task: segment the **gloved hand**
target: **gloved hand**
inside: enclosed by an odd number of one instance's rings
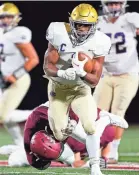
[[[84,70],[84,66],[85,64],[88,60],[88,58],[86,58],[82,61],[79,61],[78,56],[78,52],[76,52],[76,53],[72,60],[72,65],[74,69],[75,67],[76,73],[77,75],[81,77],[83,77],[87,74]]]
[[[107,159],[104,157],[100,157],[100,168],[107,168]]]
[[[74,120],[70,120],[69,119],[68,124],[66,129],[62,129],[62,132],[64,136],[68,136],[71,135],[75,128],[77,124],[78,123]]]
[[[58,69],[57,76],[68,80],[75,80],[76,76],[76,73],[74,68],[69,68],[65,70],[59,70]]]

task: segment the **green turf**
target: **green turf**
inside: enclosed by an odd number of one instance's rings
[[[15,175],[20,174],[20,175],[25,174],[33,174],[40,175],[38,174],[45,175],[89,175],[90,173],[89,169],[83,169],[77,168],[79,169],[65,168],[49,168],[46,170],[42,171],[36,170],[30,167],[28,168],[29,167],[15,168],[11,168],[1,167],[0,172],[0,174],[4,174],[3,173],[8,175],[11,174],[17,174]],[[129,171],[103,171],[104,174],[109,175],[113,174],[114,175],[139,175],[139,172],[133,171],[127,172]]]
[[[119,158],[119,162],[139,162],[139,157],[137,156],[120,156]]]
[[[134,152],[134,153],[139,152],[139,126],[128,126],[130,127],[126,130],[125,131],[122,139],[121,142],[119,149],[119,152],[125,153]]]

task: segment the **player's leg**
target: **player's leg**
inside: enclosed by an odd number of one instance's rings
[[[64,144],[64,150],[61,155],[58,159],[58,160],[68,164],[71,165],[74,163],[75,159],[74,154],[70,147],[69,148],[68,144]]]
[[[11,167],[19,167],[29,165],[26,155],[24,148],[25,147],[17,147],[19,148],[12,153],[10,155],[8,159],[8,165]]]
[[[22,139],[22,136],[20,131],[20,127],[15,123],[9,121],[10,113],[16,109],[20,104],[27,92],[29,88],[30,84],[30,76],[27,74],[26,74],[19,79],[7,89],[4,92],[0,100],[0,118],[5,127],[11,135],[13,139],[16,144],[20,144]]]
[[[139,83],[139,77],[136,75],[130,75],[126,74],[128,75],[122,75],[118,77],[115,77],[115,82],[116,86],[114,90],[114,96],[111,109],[113,114],[118,115],[124,117],[126,111],[130,104],[132,100],[135,96],[137,92]]]
[[[79,87],[76,98],[72,101],[71,105],[74,112],[78,115],[80,119],[84,129],[87,134],[86,141],[86,145],[87,151],[89,155],[91,170],[91,175],[94,175],[97,171],[97,174],[101,175],[101,173],[99,165],[99,154],[100,140],[95,132],[95,121],[97,117],[97,107],[91,93],[91,89],[87,86],[82,86],[84,87]]]
[[[76,126],[71,135],[71,137],[79,141],[80,142],[85,143],[86,142],[86,138],[87,134],[85,132],[80,120],[79,120],[78,124]]]
[[[95,89],[94,94],[93,92],[93,96],[96,102],[98,108],[99,107],[101,109],[108,111],[110,110],[112,100],[113,92],[111,81],[111,77],[108,75],[103,75],[105,76],[101,78],[98,84]]]
[[[15,151],[20,147],[16,145],[3,145],[5,146],[1,146],[0,149],[0,155],[9,155]]]
[[[118,77],[115,77],[115,84],[117,85],[115,89],[114,90],[114,98],[113,100],[111,112],[114,114],[124,117],[126,111],[132,100],[135,96],[137,92],[139,81],[139,79],[137,75],[130,75],[126,74],[128,75],[122,75]],[[116,133],[115,138],[111,145],[111,148],[110,157],[116,160],[118,160],[118,149],[122,135],[123,135],[124,129],[117,127],[116,129]]]
[[[48,88],[49,107],[48,118],[50,127],[53,132],[54,136],[60,141],[61,141],[68,137],[66,136],[64,136],[62,132],[62,130],[66,129],[68,124],[68,111],[71,100],[70,101],[70,97],[71,99],[69,89],[65,87],[62,85],[55,83],[51,81],[49,81]],[[69,98],[69,99],[67,98],[68,96]]]
[[[28,117],[32,112],[32,110],[19,110],[17,109],[13,111],[9,114],[9,122],[16,122],[14,123],[18,122],[16,123],[26,121]]]
[[[5,128],[11,136],[13,140],[16,145],[23,145],[23,138],[20,127],[18,124],[14,123],[5,123],[4,126]]]
[[[76,96],[71,103],[71,105],[72,109],[79,118],[86,133],[89,134],[94,134],[95,132],[95,121],[97,118],[97,107],[91,92],[91,88],[86,85],[82,86],[77,87]]]

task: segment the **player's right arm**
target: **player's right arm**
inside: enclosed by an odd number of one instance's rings
[[[49,42],[48,44],[48,48],[45,54],[44,61],[43,69],[44,69],[45,74],[49,77],[58,77],[63,78],[69,80],[74,80],[76,76],[75,70],[72,68],[70,68],[66,70],[59,70],[56,66],[56,65],[58,58],[58,53],[57,49],[55,49],[53,45]]]
[[[58,53],[58,52],[50,42],[48,44],[48,48],[45,54],[44,59],[44,63],[43,67],[44,71],[48,76],[57,77],[58,67],[57,69],[55,62],[54,64],[54,59],[55,59]]]
[[[57,63],[59,58],[58,50],[56,48],[55,43],[56,37],[54,31],[54,27],[55,23],[51,23],[48,28],[47,30],[46,39],[47,39],[49,43],[48,42],[48,47],[46,53],[45,52],[44,63],[43,67],[45,74],[49,77],[58,77],[63,78],[69,80],[74,80],[76,76],[75,70],[73,68],[69,68],[66,70],[59,70],[56,66]]]

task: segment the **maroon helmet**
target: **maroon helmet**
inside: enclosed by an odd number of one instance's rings
[[[57,141],[54,137],[47,134],[45,130],[41,130],[41,131],[36,132],[32,137],[30,144],[30,148],[32,152],[33,153],[39,158],[46,160],[54,160],[58,158],[59,158],[62,153],[64,148],[64,144],[61,142]]]

